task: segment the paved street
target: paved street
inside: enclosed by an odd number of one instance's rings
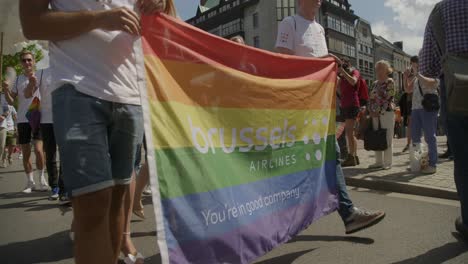
[[[438,199],[389,193],[379,193],[362,189],[351,188],[351,196],[358,206],[386,210],[388,216],[380,225],[352,236],[345,236],[343,226],[337,214],[322,219],[292,241],[278,248],[260,260],[258,264],[293,264],[328,263],[334,264],[389,263],[407,264],[418,263],[424,264],[441,263],[468,263],[468,244],[458,241],[454,231],[453,221],[460,212],[456,201]],[[53,202],[47,200],[47,193],[22,194],[17,192],[24,186],[24,176],[17,160],[15,166],[0,170],[0,263],[5,264],[38,263],[73,263],[71,245],[68,235],[72,212],[67,208],[60,208]],[[133,222],[133,238],[137,246],[147,258],[146,263],[156,264],[160,262],[155,239],[155,224],[149,197],[145,197],[147,220]]]
[[[409,153],[402,154],[401,152],[406,144],[406,139],[396,139],[394,142],[394,165],[392,169],[387,171],[381,170],[369,170],[368,166],[375,163],[374,153],[363,150],[363,141],[359,141],[358,155],[361,160],[361,165],[356,167],[346,168],[344,170],[349,183],[353,185],[356,181],[357,186],[362,186],[363,181],[368,181],[364,183],[372,185],[364,185],[370,188],[377,187],[382,187],[386,182],[401,184],[405,188],[412,187],[412,194],[420,194],[421,189],[426,189],[433,190],[445,193],[452,193],[451,197],[456,196],[456,190],[453,173],[453,161],[445,160],[439,160],[437,173],[433,175],[424,175],[420,173],[414,173],[406,170],[409,164]],[[438,137],[439,154],[446,150],[446,137]],[[433,191],[428,194],[432,196]],[[440,198],[448,198],[443,196]]]

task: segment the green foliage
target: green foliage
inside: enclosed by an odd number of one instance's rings
[[[3,63],[2,68],[3,70],[2,75],[4,76],[7,67],[11,67],[15,69],[17,75],[21,74],[22,70],[21,66],[20,55],[23,51],[30,51],[34,54],[36,62],[37,63],[41,60],[43,59],[44,55],[42,49],[35,43],[31,43],[33,44],[27,44],[27,45],[22,51],[12,55],[3,55]]]

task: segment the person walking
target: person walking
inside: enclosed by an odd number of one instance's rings
[[[52,96],[51,94],[53,89],[52,82],[52,75],[50,69],[44,69],[42,72],[42,85],[39,87],[27,87],[24,92],[25,98],[29,99],[33,97],[34,95],[39,94],[41,101],[41,122],[40,127],[43,140],[43,147],[45,151],[47,174],[48,172],[48,182],[51,189],[51,193],[48,200],[56,200],[66,195],[62,177],[59,173],[62,171],[57,164],[57,146],[55,138],[52,114]]]
[[[393,71],[388,61],[382,60],[376,63],[376,72],[377,80],[374,84],[370,95],[369,110],[372,120],[373,129],[376,130],[380,127],[387,130],[387,139],[388,149],[384,151],[375,151],[375,164],[369,166],[370,169],[379,169],[390,170],[393,164],[393,140],[395,121],[395,105],[394,100],[395,92],[395,88],[393,79],[388,77]]]
[[[9,105],[14,105],[15,99],[18,99],[18,113],[17,117],[18,135],[18,143],[20,144],[23,156],[23,164],[27,179],[26,186],[23,191],[25,193],[31,193],[32,190],[47,191],[50,189],[45,177],[44,155],[40,129],[33,129],[26,116],[28,109],[33,101],[33,98],[26,98],[24,94],[25,89],[37,87],[43,85],[41,77],[43,73],[42,71],[35,71],[35,58],[31,51],[23,51],[20,56],[23,74],[17,77],[12,88],[4,81],[3,86],[5,93],[5,97]],[[35,185],[33,170],[31,159],[32,145],[34,145],[34,152],[36,159],[36,167],[40,174],[39,177],[39,186]]]
[[[438,94],[439,81],[436,79],[432,79],[426,78],[419,73],[419,56],[415,56],[411,58],[411,68],[405,71],[405,76],[411,76],[411,73],[414,73],[414,78],[412,84],[414,86],[413,90],[412,109],[413,116],[411,132],[412,130],[412,143],[414,147],[416,147],[421,144],[422,133],[424,132],[424,137],[428,146],[429,162],[429,166],[423,168],[421,172],[425,174],[432,174],[436,173],[436,169],[438,156],[437,147],[437,139],[436,134],[437,126],[438,110],[429,111],[423,108],[423,99],[425,94]]]
[[[448,113],[448,121],[449,143],[454,156],[454,173],[455,181],[461,206],[461,217],[457,218],[455,222],[456,229],[462,237],[468,240],[468,139],[468,108],[466,102],[468,95],[468,74],[466,65],[468,64],[468,1],[464,0],[443,0],[436,5],[428,19],[423,42],[423,47],[420,53],[420,66],[419,71],[422,76],[435,79],[443,75],[446,92],[446,102]]]
[[[325,57],[330,56],[328,52],[325,36],[325,32],[322,26],[316,22],[316,15],[321,5],[321,0],[298,0],[298,14],[290,17],[286,17],[279,25],[276,47],[278,52],[285,54],[307,57]],[[337,160],[336,172],[337,182],[337,190],[339,202],[339,207],[338,211],[344,223],[347,234],[354,233],[379,223],[385,216],[384,211],[368,211],[355,207],[349,196],[346,186],[342,169],[340,162]],[[337,146],[337,159],[340,157],[338,143]]]

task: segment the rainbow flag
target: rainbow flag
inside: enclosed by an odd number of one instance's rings
[[[280,55],[240,45],[209,34],[175,19],[162,15],[154,17],[144,17],[142,22],[147,94],[143,103],[148,144],[150,170],[159,246],[163,263],[197,263],[204,264],[227,263],[250,263],[295,236],[319,218],[336,210],[335,93],[337,67],[333,59],[310,59]]]

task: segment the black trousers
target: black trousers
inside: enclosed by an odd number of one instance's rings
[[[41,130],[43,141],[44,150],[46,155],[46,166],[48,174],[48,181],[51,188],[59,187],[61,194],[65,193],[64,185],[61,173],[61,169],[58,168],[57,161],[57,146],[54,133],[54,129],[53,124],[41,124]]]

